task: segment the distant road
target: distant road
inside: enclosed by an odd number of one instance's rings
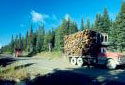
[[[7,54],[0,54],[0,58],[12,57],[14,56]]]
[[[7,58],[15,59],[15,60],[28,59],[33,59],[30,57],[16,57],[12,55],[8,54],[0,54],[0,59]]]
[[[16,61],[29,60],[33,58],[23,57],[15,57],[11,55],[7,54],[0,54],[0,66],[3,65],[1,66],[5,66],[15,62]]]

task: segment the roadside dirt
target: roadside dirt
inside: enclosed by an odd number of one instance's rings
[[[25,71],[31,75],[31,79],[32,79],[29,83],[36,84],[41,81],[43,84],[43,81],[45,85],[49,85],[49,84],[53,85],[57,85],[60,83],[53,83],[57,80],[59,81],[57,82],[61,82],[60,79],[61,78],[64,83],[59,85],[63,85],[67,82],[71,83],[72,80],[72,83],[68,85],[74,85],[79,82],[81,82],[82,83],[76,85],[78,85],[82,85],[84,80],[87,79],[86,82],[89,82],[90,84],[105,84],[103,85],[111,84],[115,83],[115,85],[120,84],[125,84],[125,80],[124,82],[125,76],[125,69],[123,64],[123,66],[119,66],[116,70],[108,70],[102,66],[96,67],[89,67],[91,68],[85,67],[80,67],[71,65],[68,61],[68,59],[62,57],[62,58],[55,59],[37,58],[31,57],[33,58],[17,58],[16,57],[17,61],[13,63],[18,63],[17,66],[20,67],[24,67]],[[49,80],[51,83],[48,84]],[[43,78],[42,79],[42,80],[39,79]],[[69,82],[68,80],[69,78]],[[73,83],[74,82],[75,82],[74,84]],[[36,75],[38,76],[35,76]],[[54,79],[56,80],[53,80]]]

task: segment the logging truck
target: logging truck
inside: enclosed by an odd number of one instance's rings
[[[70,62],[71,62],[71,64],[80,66],[80,67],[84,65],[96,65],[100,64],[104,65],[109,69],[114,69],[119,65],[124,64],[124,60],[120,53],[114,53],[107,51],[107,49],[109,45],[108,39],[108,35],[105,33],[97,33],[96,31],[88,30],[83,30],[85,31],[78,32],[74,34],[68,35],[67,34],[64,38],[64,50],[65,56],[67,56],[68,57]]]

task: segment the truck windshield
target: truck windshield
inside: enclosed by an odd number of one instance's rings
[[[106,53],[106,48],[101,48],[101,53]]]

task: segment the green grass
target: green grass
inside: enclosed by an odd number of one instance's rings
[[[37,53],[35,56],[35,58],[45,58],[54,59],[61,58],[63,55],[64,54],[60,51],[55,51],[53,52],[45,52]]]
[[[1,66],[0,67],[0,79],[5,80],[17,80],[21,81],[29,79],[31,76],[35,76],[34,77],[39,74],[44,75],[45,75],[47,71],[43,69],[39,71],[40,70],[36,71],[37,67],[36,69],[28,68],[22,66],[17,69],[16,67],[20,66],[20,63],[16,62],[17,63],[14,63],[5,67]]]
[[[9,79],[14,79],[25,80],[23,79],[27,78],[27,76],[28,76],[23,67],[22,67],[18,69],[19,70],[15,69],[15,66],[18,64],[16,63],[13,64],[6,67],[4,67],[0,66],[0,79],[6,79],[4,80]]]
[[[13,54],[10,52],[2,52],[2,54]]]

